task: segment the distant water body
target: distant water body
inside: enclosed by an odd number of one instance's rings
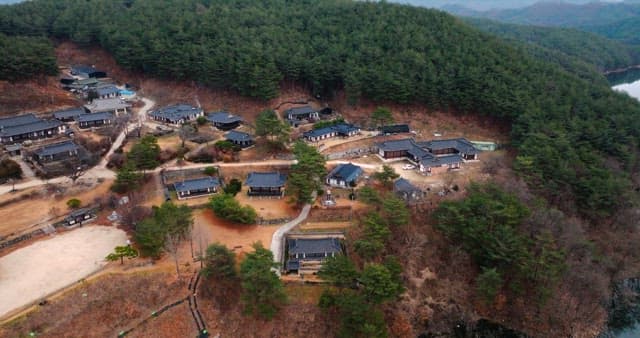
[[[613,89],[619,91],[624,92],[633,97],[640,100],[640,69],[634,68],[627,71],[620,73],[611,74],[607,76],[608,79]]]

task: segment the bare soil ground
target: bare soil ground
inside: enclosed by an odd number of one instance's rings
[[[37,300],[86,276],[99,269],[105,264],[104,257],[113,250],[116,245],[125,245],[127,237],[124,232],[114,227],[94,226],[86,226],[70,232],[56,236],[50,239],[37,242],[13,252],[6,256],[0,258],[0,306],[0,316],[4,315],[13,310]]]
[[[295,209],[288,201],[288,196],[279,199],[275,198],[261,198],[251,197],[246,194],[249,187],[243,186],[242,191],[238,193],[235,197],[242,205],[250,205],[255,209],[259,217],[266,219],[291,218],[292,219],[296,217],[300,210]]]
[[[27,191],[16,193],[21,195],[9,194],[0,195],[0,202],[16,198],[16,202],[9,203],[0,207],[0,217],[3,221],[0,224],[0,236],[7,236],[14,233],[18,233],[37,225],[44,225],[49,221],[63,215],[69,212],[66,202],[72,198],[77,198],[81,200],[84,206],[92,204],[95,198],[99,198],[107,194],[112,183],[111,179],[100,183],[95,182],[90,185],[85,186],[78,183],[74,186],[59,193],[52,192],[45,186],[28,189]],[[19,198],[22,194],[26,198]]]
[[[0,327],[0,337],[23,337],[34,331],[39,337],[114,337],[121,331],[135,326],[138,322],[163,306],[186,296],[187,287],[185,282],[176,280],[175,274],[142,272],[130,274],[108,274],[80,284],[75,288],[54,299],[50,299],[48,304],[25,316]],[[135,329],[130,335],[134,337],[186,337],[195,335],[195,330],[189,331],[193,319],[187,318],[188,310],[183,311],[184,307],[179,306]]]
[[[78,106],[82,103],[70,93],[64,90],[59,86],[58,77],[45,77],[38,79],[13,83],[6,81],[0,81],[0,116],[6,116],[24,112],[34,112],[43,113],[65,108]]]
[[[277,226],[263,226],[234,224],[216,217],[210,209],[202,209],[194,212],[194,246],[198,248],[206,248],[207,245],[216,242],[223,244],[237,252],[250,252],[254,250],[250,246],[256,242],[262,242],[263,246],[268,248],[270,244],[273,233],[277,230]]]

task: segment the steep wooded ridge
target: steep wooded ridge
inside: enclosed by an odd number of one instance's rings
[[[512,40],[544,48],[544,54],[543,58],[561,65],[566,64],[555,57],[550,60],[548,59],[548,55],[558,52],[562,53],[574,59],[571,65],[580,61],[594,65],[601,71],[626,67],[640,63],[640,47],[621,43],[596,34],[568,28],[546,27],[511,24],[502,23],[485,19],[465,18],[464,20],[476,28],[508,40]],[[571,72],[577,72],[576,68],[567,70]],[[539,52],[533,52],[532,55],[539,56]]]
[[[0,33],[0,59],[2,62],[0,65],[0,80],[13,80],[29,78],[38,75],[55,75],[57,71],[56,61],[53,46],[50,41],[44,38],[32,37],[8,36]]]
[[[629,199],[631,169],[635,167],[637,142],[639,138],[640,108],[636,102],[601,85],[587,83],[555,66],[538,60],[496,38],[478,31],[441,12],[393,4],[340,1],[295,1],[273,0],[264,2],[187,0],[167,2],[147,1],[117,1],[39,0],[0,8],[0,32],[11,34],[45,35],[70,39],[82,43],[98,43],[113,52],[119,63],[128,68],[164,77],[195,80],[209,85],[234,88],[244,95],[269,98],[277,95],[281,79],[303,82],[315,93],[328,94],[344,88],[352,99],[365,96],[375,100],[422,101],[436,109],[446,109],[490,115],[513,121],[513,143],[521,150],[516,166],[534,187],[555,202],[562,202],[564,209],[577,211],[593,219],[610,216]],[[615,158],[621,165],[605,168],[605,160]]]

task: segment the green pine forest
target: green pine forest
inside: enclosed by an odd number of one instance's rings
[[[0,80],[16,80],[24,77],[28,78],[39,75],[54,75],[58,72],[53,47],[50,41],[42,37],[9,36],[0,33],[0,60],[2,60],[2,66],[0,66]]]
[[[361,98],[402,103],[421,102],[432,108],[463,114],[480,114],[509,121],[512,126],[512,144],[518,151],[515,167],[533,189],[566,211],[599,222],[635,202],[637,194],[631,177],[637,172],[637,147],[640,140],[640,105],[630,97],[612,92],[601,76],[582,66],[584,74],[574,74],[565,67],[530,55],[527,50],[480,31],[445,13],[402,5],[339,0],[314,1],[184,0],[159,1],[143,0],[36,0],[0,8],[0,32],[9,36],[24,35],[70,39],[81,44],[98,44],[111,51],[120,64],[129,69],[167,78],[194,80],[213,87],[233,88],[243,95],[267,99],[276,97],[282,80],[296,81],[307,86],[311,93],[327,97],[343,89],[354,104]]]

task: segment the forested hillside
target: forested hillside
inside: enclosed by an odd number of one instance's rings
[[[582,29],[625,43],[630,44],[640,44],[640,15],[635,17],[622,20],[607,24],[598,24],[586,26]]]
[[[9,36],[0,33],[0,59],[2,62],[0,65],[0,80],[15,80],[29,78],[38,75],[53,75],[57,73],[57,69],[53,46],[50,41],[44,38],[31,37]]]
[[[507,24],[489,20],[468,18],[464,20],[476,28],[500,37],[546,48],[550,52],[561,52],[571,57],[596,66],[600,71],[625,67],[640,63],[640,47],[625,44],[594,34],[574,29]],[[636,41],[625,41],[637,44],[640,40]]]
[[[130,1],[38,0],[0,8],[0,31],[7,34],[45,35],[71,39],[80,43],[98,43],[111,51],[122,66],[163,77],[195,80],[208,85],[234,88],[243,94],[267,99],[276,96],[282,79],[294,80],[307,85],[312,92],[326,96],[344,88],[354,103],[360,97],[401,102],[421,101],[436,109],[450,109],[463,113],[480,113],[513,121],[513,144],[520,149],[516,167],[537,190],[564,208],[596,220],[609,216],[632,200],[632,171],[636,167],[638,142],[640,138],[640,108],[637,102],[602,85],[588,83],[554,65],[540,61],[498,39],[475,30],[443,12],[392,4],[339,1],[297,1],[271,0],[266,2],[193,0],[159,2],[150,0]],[[618,164],[605,166],[615,158]]]

